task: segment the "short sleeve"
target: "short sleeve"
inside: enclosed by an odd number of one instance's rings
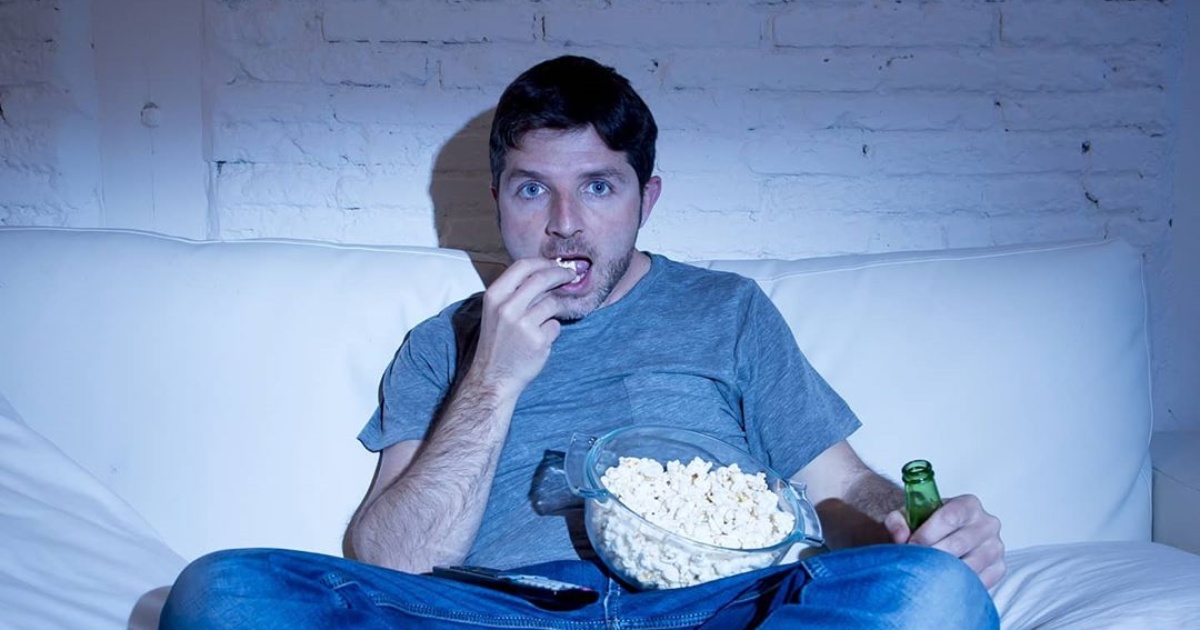
[[[424,322],[409,332],[383,375],[380,387],[380,404],[358,436],[359,441],[370,451],[377,452],[400,441],[424,439],[441,406],[454,378],[456,359],[455,333],[447,311]]]
[[[849,437],[860,425],[859,420],[846,403],[804,357],[785,319],[763,291],[755,283],[746,302],[745,319],[741,327],[737,354],[738,370],[746,432],[751,452],[761,457],[778,473],[790,477],[832,445]]]

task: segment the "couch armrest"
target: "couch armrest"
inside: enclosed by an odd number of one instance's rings
[[[1173,431],[1155,433],[1151,444],[1153,467],[1153,540],[1195,553],[1200,553],[1200,465],[1200,431]]]

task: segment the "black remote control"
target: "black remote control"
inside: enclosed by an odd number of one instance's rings
[[[433,567],[432,576],[456,580],[488,587],[517,595],[543,608],[562,610],[578,608],[598,601],[599,593],[593,589],[584,586],[534,575],[511,573],[492,568],[473,566],[450,566],[448,567]]]

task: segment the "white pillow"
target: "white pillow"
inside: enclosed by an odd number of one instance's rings
[[[1156,543],[1140,542],[1062,544],[1025,548],[1007,554],[1008,575],[991,590],[1001,617],[1001,628],[1017,630],[1036,628],[1042,630],[1069,629],[1088,630],[1123,629],[1200,628],[1200,556]]]
[[[264,241],[196,242],[142,233],[0,227],[0,386],[24,415],[27,423],[135,509],[175,551],[190,560],[210,551],[236,547],[278,547],[341,555],[344,530],[372,478],[378,458],[354,440],[377,406],[380,378],[408,330],[449,303],[482,289],[479,275],[465,253],[431,248],[395,248]]]
[[[1002,536],[1009,549],[1061,543],[1151,538],[1151,394],[1141,254],[1123,241],[1098,241],[999,248],[864,255],[790,261],[715,261],[710,266],[743,274],[758,281],[786,318],[807,357],[864,421],[850,441],[861,457],[876,470],[897,480],[903,462],[919,458],[932,460],[943,496],[975,493],[1003,523]]]
[[[155,628],[166,591],[186,562],[166,546],[139,515],[41,435],[28,427],[0,392],[0,612],[0,628]]]

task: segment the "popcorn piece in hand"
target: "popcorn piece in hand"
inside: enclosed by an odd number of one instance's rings
[[[575,277],[568,284],[575,284],[581,281],[583,275],[580,271],[576,260],[565,260],[560,257],[555,259],[556,264],[562,268],[571,270],[575,273]]]

